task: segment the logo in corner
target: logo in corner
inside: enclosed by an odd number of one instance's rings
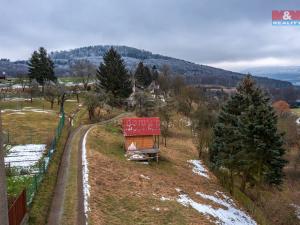
[[[272,13],[272,25],[277,26],[300,26],[300,10],[273,10]]]

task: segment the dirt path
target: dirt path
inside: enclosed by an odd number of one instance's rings
[[[76,204],[77,214],[76,212],[77,217],[75,220],[77,225],[82,225],[86,224],[87,217],[85,214],[84,196],[83,183],[83,171],[82,147],[83,139],[87,131],[91,129],[99,124],[105,124],[118,119],[127,114],[120,114],[120,115],[109,120],[104,121],[97,124],[86,125],[82,125],[72,131],[68,138],[64,151],[60,165],[58,174],[57,181],[48,218],[48,225],[60,225],[64,211],[64,206],[65,194],[69,176],[70,162],[70,156],[72,151],[75,151],[74,146],[78,147],[78,156],[77,165],[78,163],[77,172],[77,200]]]
[[[75,138],[74,137],[81,133],[83,127],[81,126],[76,129],[72,131],[68,138],[64,151],[59,168],[58,176],[57,177],[57,181],[51,206],[48,218],[48,225],[59,225],[62,215],[63,211],[64,199],[66,185],[68,178],[68,174],[70,163],[70,155],[72,148],[72,144]]]

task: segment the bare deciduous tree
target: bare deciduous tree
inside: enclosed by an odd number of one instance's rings
[[[16,77],[16,84],[17,84],[21,85],[23,93],[25,90],[25,88],[29,81],[28,76],[25,74],[18,74]]]
[[[45,87],[44,94],[44,99],[49,102],[50,102],[51,106],[51,109],[53,109],[53,107],[55,100],[58,96],[60,96],[58,88],[53,85],[48,85]]]
[[[78,78],[79,80],[79,82],[83,83],[84,89],[87,90],[88,88],[88,84],[92,79],[92,78],[96,72],[96,66],[91,63],[87,60],[77,60],[71,67],[71,71],[73,76]]]

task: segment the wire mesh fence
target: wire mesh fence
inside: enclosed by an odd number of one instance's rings
[[[37,164],[32,170],[33,172],[33,176],[32,180],[28,186],[26,188],[26,201],[28,206],[32,203],[34,196],[38,189],[49,167],[49,163],[50,163],[57,148],[57,145],[61,136],[65,121],[65,115],[63,111],[60,116],[60,119],[57,127],[55,131],[55,134],[52,140],[49,148],[47,153]]]

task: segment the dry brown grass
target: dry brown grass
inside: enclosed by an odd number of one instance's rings
[[[28,144],[33,143],[37,144],[49,142],[54,135],[55,129],[59,120],[59,115],[55,113],[31,112],[23,112],[26,114],[14,114],[10,112],[2,113],[3,124],[3,128],[6,135],[6,140],[11,144]]]
[[[54,134],[57,124],[59,120],[59,105],[55,104],[53,109],[50,109],[50,104],[42,99],[34,99],[32,103],[28,101],[23,100],[17,101],[0,101],[0,109],[5,110],[2,114],[3,124],[3,128],[5,136],[5,141],[9,141],[12,145],[19,144],[26,144],[33,143],[37,144],[50,142]],[[68,114],[75,110],[78,104],[72,100],[73,101],[65,101],[65,112]],[[37,109],[45,112],[33,112],[30,110],[35,110]],[[19,111],[12,111],[17,110]]]
[[[91,130],[88,140],[89,181],[91,186],[90,206],[91,210],[89,216],[90,220],[90,224],[104,225],[131,224],[176,224],[180,225],[189,224],[202,224],[200,225],[212,224],[206,217],[200,214],[193,209],[182,206],[174,200],[178,197],[178,193],[174,188],[180,188],[194,199],[200,202],[206,202],[195,195],[195,192],[200,191],[209,194],[213,194],[216,190],[224,191],[217,181],[213,174],[210,174],[210,180],[192,173],[192,169],[186,161],[190,159],[196,159],[197,152],[192,143],[189,129],[182,127],[178,133],[177,123],[173,125],[177,127],[172,128],[172,137],[169,138],[167,147],[161,147],[161,158],[159,164],[153,162],[149,165],[145,165],[125,160],[123,148],[123,138],[119,128],[111,125],[99,126]],[[172,198],[172,201],[160,201],[161,196]],[[141,177],[141,175],[148,176],[149,180]],[[160,208],[159,212],[154,208]]]

